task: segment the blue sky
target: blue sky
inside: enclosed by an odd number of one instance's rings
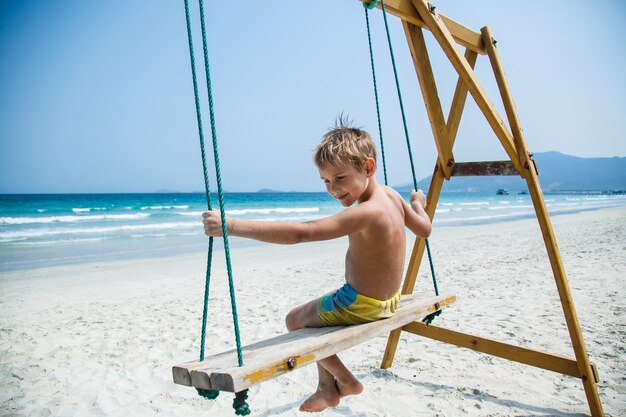
[[[202,191],[203,185],[182,0],[80,2],[63,0],[2,0],[0,10],[0,193],[149,192],[159,190]],[[268,3],[205,1],[209,45],[224,187],[231,191],[252,191],[262,188],[321,192],[324,188],[311,161],[311,151],[338,114],[347,112],[356,123],[378,136],[363,9],[356,0],[324,0],[314,1],[275,0]],[[626,76],[626,47],[626,3],[618,0],[480,1],[449,0],[434,3],[442,13],[477,31],[486,25],[493,29],[531,151],[557,151],[583,157],[626,156]],[[371,13],[390,180],[391,184],[410,183],[410,173],[399,110],[380,10]],[[406,41],[399,20],[389,16],[418,177],[431,174],[436,152]],[[469,98],[455,147],[456,161],[500,159],[506,157],[473,101]],[[447,114],[456,80],[451,66],[427,33],[441,100]],[[476,70],[483,84],[501,110],[488,58],[480,56]],[[197,5],[191,0],[198,62],[202,61]],[[205,109],[205,131],[209,138],[207,113]]]

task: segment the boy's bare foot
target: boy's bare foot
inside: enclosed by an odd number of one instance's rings
[[[340,395],[335,386],[327,390],[318,387],[317,391],[313,395],[303,402],[303,403],[300,407],[300,411],[309,412],[320,412],[324,410],[329,407],[334,407],[338,405],[340,401]]]
[[[347,396],[360,394],[364,389],[363,385],[357,380],[352,381],[347,384],[342,384],[336,380],[334,386],[327,390],[318,387],[317,391],[302,404],[299,411],[314,412],[320,412],[329,407],[335,407],[340,403],[340,399]]]
[[[364,389],[363,385],[359,381],[355,379],[354,381],[349,381],[351,382],[347,384],[343,384],[336,380],[335,379],[335,384],[338,392],[341,398],[351,395],[357,395],[361,393]]]

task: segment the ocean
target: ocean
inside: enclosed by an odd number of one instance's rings
[[[157,257],[205,251],[208,239],[203,233],[201,214],[207,206],[204,194],[197,193],[91,194],[0,195],[0,271],[7,271],[67,264],[148,257]],[[231,216],[266,221],[308,221],[331,215],[342,209],[340,205],[325,193],[225,193],[226,213]],[[528,194],[504,195],[468,193],[443,193],[437,209],[434,226],[457,226],[505,221],[533,217],[534,211]],[[626,205],[626,195],[545,195],[546,203],[552,215]],[[229,243],[233,247],[260,244],[246,239],[232,238]],[[212,198],[213,208],[219,207],[216,196]],[[218,251],[222,239],[216,239]]]

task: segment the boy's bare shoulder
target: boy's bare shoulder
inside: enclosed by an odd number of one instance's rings
[[[381,187],[391,196],[392,196],[395,198],[402,199],[400,193],[391,187],[386,185],[382,185]]]
[[[394,209],[403,210],[402,207],[403,200],[400,194],[392,188],[384,185],[380,185],[379,195],[375,198],[370,199],[368,202],[369,209],[374,215],[389,213],[389,211]]]
[[[395,203],[399,203],[401,206],[404,201],[404,200],[398,191],[390,187],[385,185],[383,188],[390,199],[392,199]]]

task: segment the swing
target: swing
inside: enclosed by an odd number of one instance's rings
[[[424,294],[403,295],[396,313],[390,318],[358,325],[306,328],[254,343],[242,348],[240,338],[226,224],[217,142],[203,8],[203,0],[199,0],[205,68],[219,204],[222,215],[222,228],[237,348],[207,358],[203,357],[208,309],[208,297],[213,244],[213,236],[209,240],[201,339],[200,360],[175,366],[172,370],[174,383],[195,387],[200,395],[210,399],[216,398],[220,391],[237,393],[233,405],[238,415],[248,415],[250,411],[246,401],[248,388],[253,385],[289,372],[297,368],[323,359],[363,342],[403,327],[411,323],[423,321],[429,323],[446,307],[457,300],[454,295],[439,295],[430,250],[428,252],[436,295]],[[208,210],[211,210],[211,201],[196,73],[188,1],[185,0],[185,10],[195,103]],[[379,0],[364,5],[367,27],[385,180],[387,186],[387,176],[377,88],[368,12]],[[417,190],[417,183],[392,46],[383,3],[383,14],[401,109],[414,185]]]
[[[323,359],[366,341],[416,321],[420,321],[428,315],[445,308],[456,300],[455,295],[431,296],[427,294],[404,295],[395,314],[390,318],[357,325],[308,328],[304,328],[269,339],[254,343],[243,348],[243,352],[246,362],[244,366],[232,366],[236,363],[237,355],[236,350],[227,351],[198,362],[192,362],[172,367],[174,383],[187,386],[193,386],[202,390],[217,390],[237,393],[246,389],[253,385],[289,372],[300,367]]]

